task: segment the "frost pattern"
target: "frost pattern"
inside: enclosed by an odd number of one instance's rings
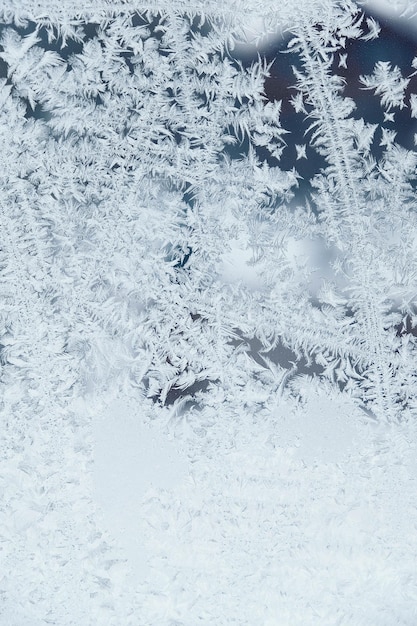
[[[282,346],[294,351],[294,363],[304,359],[324,369],[318,379],[330,379],[383,420],[400,420],[415,408],[415,336],[415,202],[414,198],[415,152],[396,143],[396,134],[389,126],[394,110],[410,106],[414,116],[415,94],[408,92],[409,80],[388,62],[378,62],[372,75],[359,77],[362,85],[380,95],[387,125],[372,124],[357,116],[354,99],[344,96],[344,79],[335,71],[334,60],[343,55],[342,70],[348,62],[347,41],[375,39],[379,32],[374,19],[365,19],[353,3],[326,2],[314,21],[309,10],[294,9],[288,51],[297,58],[291,100],[296,112],[307,120],[306,145],[294,144],[297,154],[292,170],[279,165],[290,138],[280,122],[281,101],[267,101],[263,90],[270,69],[262,57],[245,67],[234,55],[230,21],[209,14],[128,10],[90,22],[60,17],[39,19],[38,25],[21,19],[3,29],[1,58],[7,75],[2,80],[3,167],[2,332],[3,385],[17,385],[42,406],[62,404],[87,392],[97,393],[112,383],[138,386],[138,392],[162,401],[196,385],[230,384],[241,342],[259,341],[266,352]],[[333,278],[314,299],[309,292],[309,268],[289,252],[293,242],[320,239],[333,249]],[[245,242],[261,277],[256,290],[223,281],[222,261],[232,241]],[[307,151],[319,154],[325,164],[310,182],[312,190],[303,201],[298,192],[297,162],[307,157]],[[374,158],[377,140],[384,150]],[[295,364],[294,377],[302,375]],[[235,38],[243,26],[237,23]]]
[[[379,424],[412,424],[417,409],[416,328],[417,231],[416,226],[416,150],[400,141],[392,125],[401,113],[416,118],[415,58],[406,73],[393,63],[378,60],[372,73],[357,76],[356,87],[380,109],[380,122],[363,118],[353,90],[347,95],[345,72],[350,66],[352,44],[371,45],[381,33],[378,23],[349,0],[265,3],[251,1],[146,3],[47,3],[40,1],[1,3],[0,99],[1,167],[0,331],[2,438],[6,508],[1,513],[8,540],[17,532],[22,563],[40,542],[44,560],[35,565],[46,581],[47,563],[68,564],[60,550],[60,539],[73,546],[67,570],[74,589],[85,585],[77,624],[89,610],[89,598],[98,598],[96,624],[107,610],[120,619],[125,572],[95,525],[92,503],[81,496],[88,490],[73,467],[88,467],[91,454],[88,413],[118,394],[127,394],[186,443],[204,437],[212,455],[222,444],[216,430],[238,416],[256,416],[276,429],[284,406],[289,414],[302,410],[312,396],[334,398]],[[293,67],[292,80],[282,101],[265,97],[272,66],[261,53],[248,63],[238,53],[243,39],[255,44],[279,30],[289,34],[284,47]],[[40,624],[47,611],[44,599],[57,593],[59,582],[31,586],[29,571],[17,572],[27,602],[37,606]],[[235,250],[246,256],[254,281],[227,279],[226,259]],[[9,582],[15,565],[12,549],[6,555],[7,580],[1,583],[11,606],[19,597]],[[319,280],[306,251],[319,249],[331,259]],[[289,108],[306,133],[295,137],[284,122]],[[317,158],[320,165],[307,181],[300,174],[304,163]],[[65,597],[49,618],[51,623],[65,623]],[[77,551],[91,543],[83,572],[77,570]],[[69,486],[64,496],[51,477],[60,472]],[[49,496],[38,488],[44,479],[56,500],[52,515]],[[262,20],[262,36],[248,28],[255,15]],[[413,1],[399,6],[407,17],[416,9]],[[78,521],[65,521],[81,499]],[[158,520],[163,500],[148,503]],[[289,166],[286,155],[292,148],[294,157]],[[19,506],[30,493],[30,505]],[[105,602],[108,588],[114,601]]]

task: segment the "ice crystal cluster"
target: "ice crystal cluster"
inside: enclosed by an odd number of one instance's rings
[[[415,344],[416,236],[414,184],[416,157],[414,150],[397,143],[393,126],[396,112],[406,107],[414,117],[417,96],[408,89],[417,59],[413,59],[407,75],[389,62],[377,61],[372,74],[358,76],[360,86],[378,96],[387,121],[377,126],[358,116],[354,99],[344,94],[345,80],[337,65],[348,67],[351,41],[376,39],[379,27],[373,18],[365,18],[353,3],[317,2],[307,8],[292,2],[267,12],[266,33],[285,25],[286,49],[295,60],[293,85],[286,92],[301,125],[305,122],[305,145],[295,145],[279,118],[283,102],[266,99],[264,91],[270,67],[260,54],[255,62],[243,64],[233,53],[240,36],[249,34],[243,6],[201,9],[185,5],[138,7],[128,4],[118,7],[33,9],[3,10],[2,45],[2,310],[1,314],[2,380],[7,402],[29,402],[31,411],[67,405],[69,398],[116,384],[135,385],[141,393],[163,402],[201,382],[199,402],[216,386],[240,395],[239,385],[258,382],[267,392],[301,394],[306,377],[352,396],[381,420],[401,420],[416,408]],[[233,246],[249,252],[260,279],[254,289],[243,281],[224,280],[224,258]],[[312,241],[329,251],[330,263],[318,293],[311,293],[312,269],[300,253]],[[304,194],[297,194],[300,177],[295,159],[290,169],[280,166],[282,154],[296,148],[300,159],[319,155],[321,165],[308,181]],[[291,380],[285,381],[289,366],[248,357],[250,341],[257,341],[265,354],[281,345],[292,352]],[[297,366],[303,360],[312,367],[308,374]]]
[[[187,602],[196,574],[191,568],[179,575],[174,608],[165,589],[130,607],[116,557],[85,502],[91,457],[90,413],[123,393],[152,421],[164,420],[179,439],[204,442],[211,460],[242,437],[239,464],[251,439],[267,442],[270,476],[261,486],[265,518],[255,532],[245,508],[227,511],[226,536],[220,532],[199,571],[211,580],[220,548],[226,541],[228,558],[241,553],[244,537],[260,537],[262,550],[272,551],[284,500],[268,502],[267,494],[289,463],[279,444],[300,441],[295,414],[331,399],[340,411],[392,429],[393,453],[405,459],[407,446],[399,428],[411,428],[417,412],[417,287],[416,156],[412,130],[417,111],[417,56],[405,68],[384,57],[367,70],[358,69],[354,51],[377,43],[381,27],[363,4],[345,0],[128,1],[58,2],[8,0],[0,3],[1,207],[0,282],[1,434],[3,497],[1,516],[0,614],[6,626],[88,624],[180,625],[213,624],[415,624],[411,598],[416,581],[410,563],[397,578],[393,564],[390,607],[374,589],[368,599],[376,611],[349,613],[346,620],[324,603],[314,610],[318,590],[309,589],[304,605],[288,583],[278,592],[271,578],[239,578],[239,589],[250,588],[249,620],[239,613],[240,599],[232,593],[233,565],[219,574],[228,598],[222,603],[216,586],[202,587],[216,609],[212,615]],[[225,468],[237,485],[236,465],[228,457],[223,468],[213,463],[211,500],[200,504],[218,512]],[[289,70],[281,85],[267,51],[277,37],[276,56]],[[209,532],[203,512],[193,526],[195,538]],[[155,513],[154,530],[170,506],[162,498]],[[370,583],[371,557],[362,561],[363,585]],[[281,598],[280,609],[267,611],[269,592]],[[404,20],[413,15],[415,2],[401,3]],[[68,615],[68,600],[82,586],[82,595]],[[326,431],[339,422],[327,405]],[[248,481],[242,477],[243,499],[252,502]],[[245,525],[240,537],[232,528],[235,516]],[[295,530],[290,540],[293,557],[300,544]],[[290,524],[295,529],[299,514],[292,503]],[[182,511],[184,527],[198,513]],[[379,112],[376,121],[366,116],[370,106]],[[355,468],[357,478],[364,476],[361,458]],[[208,472],[200,466],[198,477],[204,483]],[[322,555],[324,535],[314,549]],[[279,98],[267,86],[277,82]],[[257,555],[248,551],[246,568]],[[395,541],[382,533],[381,543]],[[311,441],[316,428],[309,423]],[[324,489],[331,495],[330,478]]]

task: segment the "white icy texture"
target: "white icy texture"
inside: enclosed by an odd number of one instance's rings
[[[141,579],[148,569],[147,562],[151,554],[145,545],[143,539],[138,531],[140,519],[143,515],[140,505],[144,495],[150,488],[167,490],[172,489],[188,474],[188,464],[185,458],[181,456],[173,443],[157,429],[144,424],[134,415],[126,404],[120,401],[114,401],[104,413],[96,416],[93,422],[93,430],[94,444],[93,448],[94,462],[93,473],[95,498],[104,514],[104,523],[117,540],[130,564],[135,580]]]
[[[19,2],[0,2],[1,30],[0,129],[1,234],[0,275],[0,626],[260,626],[414,626],[417,622],[416,526],[417,300],[416,151],[397,142],[393,122],[414,116],[416,58],[402,68],[383,59],[351,85],[354,97],[362,86],[380,113],[380,124],[365,121],[345,88],[344,70],[350,68],[352,49],[374,43],[380,27],[348,0],[188,2]],[[285,44],[295,68],[286,103],[263,97],[271,70],[262,55],[245,66],[232,57],[235,45],[261,48],[271,35],[279,37],[288,30],[292,36]],[[305,137],[294,140],[281,119],[290,106]],[[300,180],[305,155],[320,160],[309,181]],[[415,2],[405,2],[404,11],[411,16]]]
[[[107,519],[121,518],[120,508],[128,511],[128,530],[122,524],[114,535],[116,544],[132,547],[130,562],[142,608],[136,623],[170,625],[218,624],[303,626],[342,623],[360,625],[396,623],[411,626],[417,616],[415,525],[416,494],[410,486],[416,482],[415,447],[407,443],[410,431],[391,433],[390,428],[366,424],[353,407],[312,395],[307,404],[308,411],[301,416],[288,405],[275,423],[264,423],[249,416],[229,416],[218,414],[219,419],[208,437],[185,435],[183,429],[169,425],[158,434],[154,422],[151,431],[161,446],[160,456],[154,456],[155,478],[144,493],[140,462],[126,473],[126,460],[110,456],[113,472],[119,479],[120,497],[112,498],[115,489],[108,479],[108,470],[99,457],[95,478]],[[189,462],[189,472],[179,480],[178,455],[166,462],[167,437],[174,432],[182,447],[183,461]],[[110,422],[121,421],[116,440],[132,433],[132,406],[119,404]],[[147,567],[138,564],[135,544],[139,537]],[[109,428],[106,435],[100,434],[100,448],[108,436],[107,446],[111,449],[114,440]],[[340,428],[327,428],[332,417]],[[137,484],[137,498],[132,500],[132,487]],[[165,468],[163,473],[157,469],[159,463]],[[175,478],[169,476],[169,463]]]
[[[287,403],[271,418],[217,412],[215,424],[203,435],[193,422],[173,423],[168,409],[156,414],[154,409],[125,400],[114,403],[95,423],[94,440],[87,419],[64,423],[50,435],[33,425],[22,439],[14,461],[2,462],[2,538],[1,607],[2,623],[8,626],[79,625],[107,624],[114,626],[162,625],[261,624],[292,626],[344,623],[412,626],[417,617],[417,592],[415,531],[416,519],[416,461],[415,428],[368,424],[352,406],[311,394],[303,414]],[[340,427],[329,432],[328,423],[333,416]],[[314,419],[314,428],[305,422]]]

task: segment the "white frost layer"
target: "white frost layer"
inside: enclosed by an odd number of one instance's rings
[[[417,623],[416,518],[417,502],[416,425],[366,425],[350,403],[311,393],[300,411],[283,402],[274,413],[237,414],[220,404],[215,411],[177,414],[148,405],[154,419],[149,429],[127,405],[114,403],[111,411],[95,421],[93,430],[81,413],[44,424],[32,419],[9,431],[7,453],[0,460],[0,486],[2,497],[0,512],[0,626],[196,626],[254,626],[332,626],[337,623],[358,626],[413,626]],[[94,504],[90,482],[92,448],[94,452]]]
[[[143,496],[151,488],[164,490],[173,488],[188,474],[188,463],[179,453],[176,447],[157,429],[148,427],[132,414],[128,406],[119,400],[113,402],[103,414],[96,417],[93,423],[94,451],[94,468],[93,472],[96,500],[103,512],[103,519],[110,533],[116,537],[127,558],[136,581],[140,582],[148,570],[147,562],[149,554],[139,533],[139,521],[143,514],[141,510]]]
[[[114,538],[129,554],[131,567],[136,570],[136,602],[141,611],[128,624],[154,624],[160,626],[228,625],[331,626],[336,624],[412,626],[417,619],[417,588],[415,530],[416,497],[413,428],[366,425],[348,402],[340,403],[313,394],[302,411],[273,416],[241,416],[218,412],[216,423],[202,436],[192,434],[198,420],[204,421],[206,415],[182,416],[182,424],[155,420],[153,434],[133,422],[121,404],[96,429],[96,490],[107,521],[112,520]],[[184,456],[166,441],[171,428]]]

